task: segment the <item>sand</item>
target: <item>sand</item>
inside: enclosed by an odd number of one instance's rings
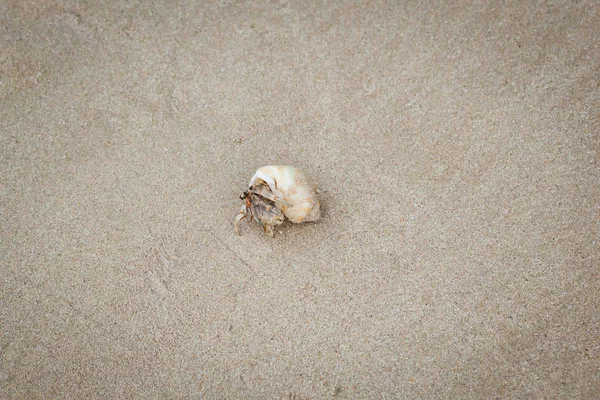
[[[66,398],[347,399],[384,398],[593,399],[600,393],[600,5],[595,1],[518,2],[345,2],[143,2],[1,1],[0,5],[0,399]],[[234,235],[233,221],[242,203],[238,197],[258,166],[287,163],[303,169],[320,188],[323,215],[317,224],[282,224],[273,240],[245,223],[241,237]]]

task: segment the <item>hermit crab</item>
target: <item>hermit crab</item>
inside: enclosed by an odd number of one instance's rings
[[[320,206],[315,188],[309,183],[305,174],[297,168],[290,166],[265,166],[258,169],[251,179],[248,190],[240,196],[244,203],[234,223],[235,232],[240,235],[240,222],[246,218],[248,222],[255,220],[265,233],[273,237],[274,233],[273,228],[282,224],[286,218],[294,223],[309,222],[317,221],[320,216]]]

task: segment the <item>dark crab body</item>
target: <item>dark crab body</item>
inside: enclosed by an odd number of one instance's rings
[[[275,206],[275,202],[264,197],[255,192],[252,188],[245,192],[239,197],[245,202],[235,222],[235,229],[237,234],[241,235],[239,224],[245,217],[249,222],[253,220],[262,228],[264,232],[268,234],[272,237],[274,236],[273,228],[282,224],[285,218],[282,212]]]

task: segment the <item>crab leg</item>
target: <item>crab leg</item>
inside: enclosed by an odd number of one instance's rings
[[[257,224],[258,224],[265,234],[267,234],[271,237],[274,237],[274,233],[271,226],[269,224],[265,223],[263,223],[260,219],[256,218],[255,220]]]
[[[234,224],[234,228],[237,235],[241,235],[240,227],[239,227],[241,220],[242,220],[247,217],[246,212],[246,206],[242,206],[242,208],[240,212],[236,218]]]
[[[281,206],[292,207],[293,207],[293,204],[287,201],[282,198],[278,198],[277,196],[267,189],[263,187],[259,193],[258,194],[272,201]]]
[[[272,193],[279,199],[283,199],[284,197],[283,193],[277,189],[276,183],[274,179],[268,175],[258,170],[249,183],[249,187],[252,188],[259,179],[265,182],[270,188]],[[270,199],[273,200],[275,199]]]

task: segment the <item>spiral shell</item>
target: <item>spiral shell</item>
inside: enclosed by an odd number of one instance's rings
[[[266,184],[275,197],[285,201],[276,205],[288,220],[294,223],[309,222],[313,222],[318,220],[320,216],[320,205],[315,188],[309,181],[305,174],[297,168],[290,166],[265,166],[258,169],[250,181],[249,186],[251,189],[257,185],[261,185]],[[291,204],[291,206],[286,205],[286,203]]]

